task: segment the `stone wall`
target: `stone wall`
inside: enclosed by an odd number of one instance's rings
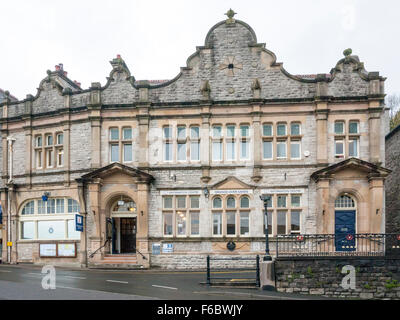
[[[373,299],[400,299],[400,259],[390,259],[382,257],[360,258],[349,258],[323,258],[319,259],[307,258],[289,258],[285,259],[279,258],[275,262],[276,289],[281,292],[319,295],[338,298]],[[356,283],[356,289],[344,289],[341,285],[343,278],[347,275],[341,273],[342,267],[348,265],[355,267]]]
[[[400,126],[399,126],[391,132],[386,138],[386,167],[393,171],[388,177],[385,183],[386,199],[386,233],[393,233],[400,232],[400,160],[399,162],[400,154]]]

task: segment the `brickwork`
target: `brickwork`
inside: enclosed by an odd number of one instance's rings
[[[309,295],[319,295],[338,298],[379,299],[400,299],[400,259],[394,259],[374,258],[340,259],[336,258],[316,259],[289,258],[284,260],[279,259],[275,261],[275,265],[276,287],[278,291],[289,293],[297,293]],[[341,285],[343,279],[348,273],[341,273],[344,266],[354,266],[356,283],[355,289],[344,289]]]

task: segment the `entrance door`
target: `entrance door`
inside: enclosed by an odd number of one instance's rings
[[[346,211],[335,211],[335,241],[336,251],[355,251],[355,218],[356,210],[348,210]]]
[[[136,217],[134,218],[121,218],[120,221],[120,232],[121,238],[120,242],[121,244],[121,248],[120,252],[123,253],[136,253]]]

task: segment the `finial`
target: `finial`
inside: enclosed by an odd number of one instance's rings
[[[235,12],[230,8],[227,13],[224,14],[228,16],[228,20],[232,21],[235,14],[238,14]]]
[[[352,54],[352,50],[353,49],[349,48],[345,50],[344,49],[343,53],[345,57],[347,57],[351,55]]]

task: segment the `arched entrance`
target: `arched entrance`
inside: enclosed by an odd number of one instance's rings
[[[112,231],[111,254],[135,254],[136,252],[137,217],[137,207],[135,202],[130,197],[122,196],[112,204],[110,210],[110,218],[112,226]]]
[[[356,202],[353,197],[348,194],[341,194],[335,201],[335,243],[336,251],[342,252],[355,251],[356,249],[356,242],[355,238],[356,230]]]

